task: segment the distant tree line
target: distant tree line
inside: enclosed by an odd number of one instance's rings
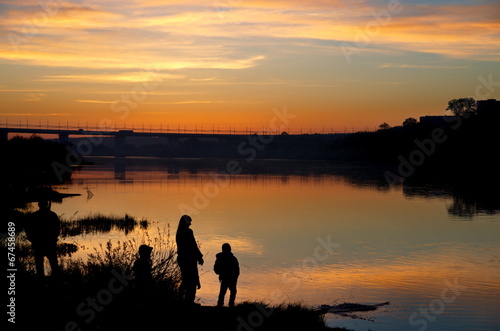
[[[452,114],[444,119],[445,126],[441,127],[420,123],[414,118],[408,118],[403,121],[402,126],[391,127],[386,123],[380,124],[378,132],[368,133],[358,133],[350,135],[337,142],[333,148],[335,154],[342,159],[389,163],[396,165],[406,162],[407,168],[412,168],[412,178],[432,176],[436,179],[443,180],[477,181],[481,178],[487,178],[488,182],[499,182],[498,170],[500,163],[495,155],[500,141],[500,134],[498,128],[498,121],[492,119],[499,118],[493,109],[493,117],[485,117],[478,113],[478,104],[474,98],[461,98],[449,100],[446,110]],[[420,160],[415,159],[413,165],[407,158],[419,154]]]
[[[4,195],[0,207],[0,214],[4,215],[14,208],[21,208],[25,207],[27,202],[32,202],[39,188],[49,188],[51,184],[60,183],[53,168],[54,161],[69,167],[68,161],[70,160],[66,146],[59,143],[43,139],[35,135],[28,138],[20,137],[13,137],[12,139],[0,141],[0,152],[2,155],[2,160],[0,163],[0,189]],[[71,174],[69,171],[66,175],[66,180]]]

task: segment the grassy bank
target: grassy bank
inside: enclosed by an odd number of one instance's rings
[[[119,242],[110,242],[95,249],[85,260],[76,259],[66,255],[59,258],[62,269],[62,279],[56,280],[48,276],[43,281],[37,278],[29,243],[22,232],[18,234],[18,247],[16,283],[16,306],[15,325],[17,329],[84,330],[141,330],[158,329],[181,330],[281,330],[286,329],[333,330],[325,326],[322,312],[299,304],[268,305],[263,302],[243,302],[232,308],[220,308],[204,306],[189,307],[184,305],[179,298],[180,275],[175,258],[175,246],[168,230],[151,238],[147,237],[140,243],[132,239]],[[153,282],[147,290],[139,290],[136,286],[132,269],[140,244],[147,244],[153,247],[152,263],[153,267]],[[98,215],[100,221],[106,223],[121,224],[117,217],[113,217],[109,220],[104,220],[105,216]],[[90,223],[94,224],[96,220],[85,218],[82,224]],[[123,222],[128,225],[131,221],[130,216],[126,216]]]

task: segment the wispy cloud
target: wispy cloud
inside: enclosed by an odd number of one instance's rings
[[[372,115],[361,116],[360,108],[369,108],[369,104],[355,97],[365,86],[368,94],[380,96],[379,100],[391,100],[394,95],[380,95],[388,89],[381,85],[392,85],[408,95],[417,95],[420,89],[428,90],[429,80],[445,71],[456,71],[465,81],[473,70],[490,73],[500,60],[500,23],[498,19],[499,3],[491,0],[450,2],[446,1],[400,1],[401,11],[384,17],[390,2],[377,0],[257,0],[225,1],[163,0],[52,1],[53,8],[36,0],[5,0],[0,26],[0,66],[6,72],[0,79],[0,93],[13,109],[18,109],[20,113],[30,113],[34,102],[27,102],[29,93],[34,93],[32,100],[49,109],[64,109],[68,106],[95,117],[100,116],[103,107],[98,104],[109,104],[142,82],[155,78],[162,81],[157,88],[146,92],[148,97],[136,118],[150,112],[183,109],[210,108],[210,115],[225,121],[230,108],[236,100],[246,114],[265,117],[249,110],[256,104],[273,107],[281,103],[293,103],[308,117],[328,118],[339,123],[351,115],[351,123],[363,117],[379,121]],[[351,43],[361,49],[352,65],[346,65],[340,43]],[[401,106],[386,101],[382,108],[391,116],[400,112]],[[426,75],[405,75],[399,71],[420,71]],[[242,119],[238,110],[233,112],[235,121]],[[220,107],[209,107],[213,103],[221,103]]]
[[[178,105],[189,104],[203,104],[226,103],[226,101],[214,100],[184,100],[186,101],[182,101],[162,102],[160,103],[150,102],[150,104],[174,104]]]
[[[40,101],[44,99],[47,95],[48,94],[42,93],[31,93],[23,100],[26,101]]]
[[[158,80],[156,81],[167,79],[182,79],[186,76],[183,75],[153,72],[143,71],[145,72],[134,72],[110,74],[77,75],[50,75],[39,78],[38,81],[73,82],[129,82],[138,83],[153,80]]]
[[[265,45],[273,39],[290,39],[343,41],[350,42],[360,38],[359,34],[369,22],[377,22],[377,14],[387,7],[387,3],[366,1],[351,5],[343,0],[321,1],[270,1],[244,0],[246,1],[206,5],[173,1],[167,6],[163,2],[147,1],[146,6],[132,1],[126,2],[121,6],[91,3],[78,5],[64,2],[45,20],[39,22],[33,19],[34,15],[43,11],[43,7],[11,4],[0,27],[6,35],[14,35],[26,39],[18,51],[9,46],[8,39],[4,38],[0,59],[26,65],[90,68],[141,68],[146,62],[162,69],[246,69],[258,65],[267,55],[262,53],[248,54],[248,46],[258,44]],[[492,13],[499,10],[498,3],[488,3],[481,5],[422,5],[401,3],[401,12],[388,18],[389,24],[382,26],[380,32],[370,41],[374,45],[389,45],[393,48],[433,53],[462,58],[480,57],[487,60],[499,60],[500,54],[497,42],[500,36],[500,23]],[[246,55],[234,56],[241,51],[244,46]],[[32,25],[31,33],[26,35],[27,25]],[[217,14],[224,10],[223,19]],[[302,47],[305,52],[308,47]]]
[[[395,64],[389,63],[391,64],[382,64],[377,67],[380,68],[388,68],[409,69],[465,69],[470,67],[468,66],[463,65],[459,66],[446,65],[432,64]]]
[[[50,113],[43,112],[37,113],[33,112],[29,113],[24,113],[21,112],[17,113],[2,113],[2,116],[12,116],[16,117],[20,116],[25,117],[37,116],[50,117],[63,117],[68,116],[73,114],[67,113],[54,113],[56,112]]]
[[[202,82],[213,81],[217,78],[215,77],[211,77],[207,78],[191,78],[190,81],[197,82]]]
[[[176,105],[199,104],[209,104],[222,103],[226,103],[226,101],[214,100],[184,100],[182,101],[157,101],[159,102],[151,101],[145,101],[141,102],[141,104],[146,105]],[[106,104],[112,104],[116,102],[116,100],[103,100],[81,99],[77,99],[79,100],[74,100],[75,102],[80,103],[85,103]]]
[[[116,102],[117,101],[103,100],[93,100],[85,99],[83,100],[75,100],[75,102],[82,103],[88,103],[105,104],[112,104]]]
[[[17,93],[36,92],[54,92],[61,91],[58,89],[0,89],[0,92],[7,92],[11,93],[12,92]]]

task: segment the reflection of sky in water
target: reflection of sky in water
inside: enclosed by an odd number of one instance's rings
[[[244,174],[214,186],[213,177],[204,169],[193,171],[172,170],[155,163],[146,167],[139,163],[115,175],[114,169],[97,166],[75,173],[72,182],[59,190],[83,195],[53,206],[53,210],[67,217],[78,211],[76,218],[93,213],[121,215],[126,213],[139,219],[144,218],[153,221],[149,231],[152,236],[169,223],[173,236],[182,212],[179,208],[194,208],[192,228],[205,256],[205,265],[200,269],[202,288],[198,293],[203,303],[215,305],[218,289],[218,280],[212,269],[215,257],[222,243],[229,242],[240,261],[242,272],[239,282],[238,300],[299,301],[309,304],[338,304],[344,302],[373,303],[391,301],[382,311],[361,315],[374,318],[374,322],[354,320],[347,327],[376,330],[387,329],[420,329],[408,323],[410,314],[440,298],[446,282],[455,282],[468,287],[429,324],[429,329],[452,330],[456,325],[472,329],[487,329],[492,326],[500,327],[500,289],[500,219],[497,215],[479,216],[467,222],[455,222],[446,209],[452,199],[446,196],[433,198],[405,197],[400,189],[382,190],[373,186],[348,184],[341,176],[329,174],[318,175]],[[124,238],[122,234],[115,232],[74,238],[81,245],[93,247],[110,239],[116,241]],[[337,319],[332,314],[329,318],[333,324],[346,323],[349,319]],[[140,241],[143,234],[137,229],[128,236]],[[337,245],[329,250],[319,244],[328,240]],[[76,254],[80,257],[93,250],[87,249]],[[87,189],[93,192],[88,200]]]

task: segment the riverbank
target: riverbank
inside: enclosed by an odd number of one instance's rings
[[[132,281],[123,274],[117,272],[111,274],[108,283],[101,288],[88,288],[79,284],[57,283],[51,279],[42,285],[34,279],[19,279],[19,291],[16,297],[16,306],[15,325],[17,329],[40,328],[54,330],[148,330],[162,328],[173,330],[262,330],[347,330],[343,328],[330,328],[325,325],[323,311],[297,304],[267,305],[261,302],[242,302],[231,308],[227,307],[219,308],[212,306],[186,306],[172,297],[164,297],[158,293],[146,296],[142,293],[135,292]]]
[[[149,238],[147,244],[154,247],[152,259],[153,281],[150,287],[145,290],[136,288],[132,267],[139,244],[134,240],[115,242],[111,241],[90,253],[86,260],[71,258],[74,251],[63,253],[58,249],[58,259],[62,274],[58,280],[50,276],[50,269],[45,271],[47,275],[42,279],[36,275],[31,245],[25,236],[21,222],[16,222],[19,226],[16,238],[16,262],[14,304],[11,326],[21,329],[40,328],[55,330],[126,330],[151,329],[163,326],[171,330],[195,330],[206,329],[229,330],[269,330],[297,328],[311,330],[346,330],[326,327],[324,317],[326,311],[294,303],[286,303],[271,305],[261,302],[240,302],[233,308],[195,305],[186,307],[179,295],[180,276],[176,260],[175,249],[168,233],[159,232],[155,238]],[[130,223],[140,226],[133,218],[127,215],[122,220],[115,216],[97,215],[70,222],[62,221],[62,237],[67,241],[73,235],[95,230],[95,223],[117,224]],[[97,231],[106,233],[109,227]],[[76,227],[79,231],[68,231]]]

